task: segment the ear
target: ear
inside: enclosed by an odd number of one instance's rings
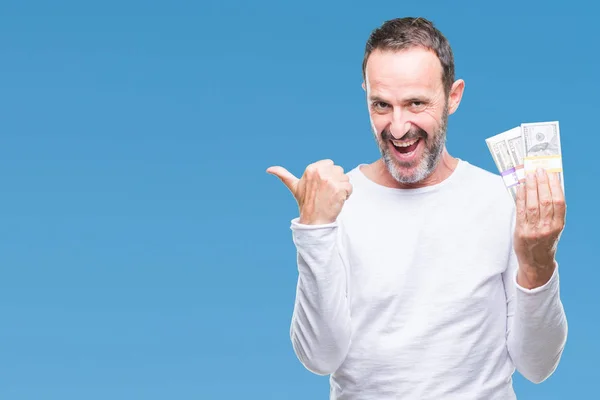
[[[364,81],[363,80],[361,87],[362,85],[363,90],[366,91],[366,86]]]
[[[462,98],[464,92],[465,84],[464,80],[460,79],[454,82],[451,89],[449,94],[448,105],[448,113],[453,114],[458,108]]]

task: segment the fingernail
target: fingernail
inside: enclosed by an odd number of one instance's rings
[[[530,172],[528,173],[527,174],[526,179],[530,181],[534,180],[535,176],[534,173]]]
[[[537,169],[537,176],[540,177],[540,178],[544,176],[544,172],[545,172],[543,168],[539,167]]]

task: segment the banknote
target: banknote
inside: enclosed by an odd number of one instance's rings
[[[524,160],[525,152],[521,126],[519,126],[504,132],[504,137],[508,145],[509,151],[513,162],[515,166],[516,173],[520,184],[524,184],[525,180]]]
[[[498,170],[503,179],[505,186],[512,197],[516,202],[516,189],[520,182],[518,170],[522,172],[523,165],[519,158],[514,159],[513,152],[518,156],[523,154],[522,145],[522,141],[517,140],[521,137],[521,128],[520,126],[492,136],[486,139],[486,143]]]
[[[527,173],[536,171],[539,166],[550,172],[558,172],[564,193],[564,179],[562,161],[562,152],[560,140],[559,121],[549,121],[547,122],[524,123],[486,139],[486,143],[508,191],[514,200],[516,200],[516,189],[520,184],[524,184]]]
[[[539,167],[543,168],[548,172],[558,172],[562,187],[564,192],[564,178],[562,160],[562,153],[560,137],[559,121],[547,121],[549,122],[522,123],[521,127],[523,139],[524,151],[524,169],[526,173],[533,172]]]

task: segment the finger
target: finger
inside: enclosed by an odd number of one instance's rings
[[[321,176],[330,174],[327,167],[333,166],[334,162],[329,159],[323,159],[325,160],[320,160],[308,165],[305,171],[305,175],[309,176],[313,176],[315,175],[320,177]]]
[[[552,198],[554,213],[554,220],[560,223],[564,223],[566,212],[566,207],[564,195],[561,182],[559,178],[559,173],[555,172],[550,174],[549,184]]]
[[[280,166],[274,166],[268,168],[266,172],[273,175],[277,176],[292,193],[295,196],[299,179],[292,174],[284,168]]]
[[[329,159],[324,159],[314,163],[313,165],[317,167],[326,166],[330,166],[334,165],[334,164],[333,160]]]
[[[333,172],[337,175],[341,177],[344,173],[344,168],[338,165],[334,165],[336,166],[333,166]]]
[[[338,192],[339,195],[341,200],[348,200],[352,194],[352,186],[351,184],[346,182],[341,182],[343,183],[338,183],[337,188],[339,189]]]
[[[527,211],[526,206],[526,190],[524,184],[519,184],[517,187],[516,208],[517,214],[516,218],[517,226],[524,226],[527,221],[526,214]]]
[[[345,193],[345,196],[346,200],[350,197],[353,191],[353,185],[348,182],[343,182],[339,184],[342,189],[343,193]]]
[[[545,224],[549,224],[552,220],[553,216],[553,208],[552,197],[549,184],[547,172],[542,168],[538,168],[537,173],[537,185],[538,197],[540,213],[540,217],[541,221]]]
[[[527,211],[526,216],[528,224],[534,226],[538,225],[539,219],[539,208],[538,201],[537,182],[536,177],[534,173],[528,173],[525,184],[526,188],[526,207]]]

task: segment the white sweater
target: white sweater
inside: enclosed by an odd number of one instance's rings
[[[539,383],[553,373],[560,359],[567,336],[567,322],[559,295],[558,267],[550,281],[542,287],[527,291],[516,283],[517,262],[513,248],[515,206],[500,177],[460,159],[457,168],[448,179],[434,186],[409,190],[383,187],[366,178],[358,167],[349,172],[353,191],[336,222],[328,225],[310,226],[300,224],[293,218],[291,227],[296,248],[299,275],[291,328],[291,339],[296,356],[308,370],[320,375],[330,375],[330,399],[507,400],[516,398],[512,385],[515,368],[528,380]]]

